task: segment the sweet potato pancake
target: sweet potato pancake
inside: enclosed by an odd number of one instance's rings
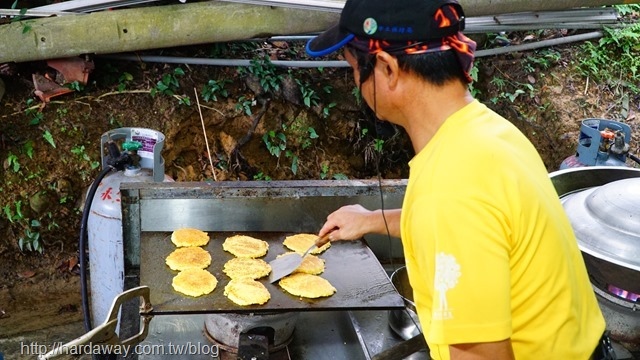
[[[327,297],[333,295],[337,290],[325,279],[317,275],[314,275],[302,273],[295,273],[283,278],[279,281],[279,285],[290,294],[302,297],[311,298]]]
[[[172,234],[171,237],[172,242],[178,247],[201,246],[207,245],[209,241],[209,236],[207,233],[197,229],[191,228],[183,228],[175,230]]]
[[[318,237],[314,234],[300,233],[302,234],[297,234],[286,237],[283,243],[283,245],[289,249],[294,251],[300,254],[302,254],[311,246],[315,243]],[[328,243],[324,245],[319,248],[314,249],[309,253],[317,255],[321,253],[328,249],[332,245],[329,241]]]
[[[247,258],[233,258],[224,264],[223,272],[228,275],[231,279],[248,278],[255,280],[268,275],[271,271],[271,266],[265,261],[261,259]]]
[[[214,275],[206,270],[195,268],[190,268],[180,272],[173,278],[172,285],[175,290],[184,294],[195,297],[211,293],[215,288],[217,284],[217,280]]]
[[[325,268],[325,261],[314,255],[308,254],[303,260],[300,266],[292,273],[305,273],[315,275],[321,274]],[[294,252],[289,252],[276,256],[279,258],[285,256],[289,256],[296,253]]]
[[[266,255],[269,247],[268,242],[245,235],[236,235],[226,238],[223,244],[223,250],[229,252],[237,257],[246,258],[257,258]]]
[[[196,268],[203,269],[208,267],[211,263],[211,256],[209,252],[200,247],[183,247],[175,250],[170,254],[167,257],[165,261],[168,266],[173,270],[181,271],[190,268]]]
[[[244,306],[255,304],[265,304],[270,298],[270,294],[266,287],[261,283],[249,278],[241,278],[239,279],[233,279],[225,286],[224,295],[226,296],[235,303],[239,305]]]

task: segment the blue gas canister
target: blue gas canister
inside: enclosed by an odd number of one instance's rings
[[[563,169],[587,166],[626,166],[626,159],[629,148],[629,144],[631,137],[631,130],[629,125],[616,121],[611,120],[590,118],[582,121],[576,154],[564,159],[559,168]]]

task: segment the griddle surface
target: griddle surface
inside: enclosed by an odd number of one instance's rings
[[[170,239],[171,233],[161,232],[142,232],[141,239],[140,285],[148,285],[151,289],[152,314],[213,313],[246,312],[256,313],[261,312],[335,310],[347,310],[400,309],[405,307],[402,299],[391,283],[385,271],[373,253],[363,241],[343,241],[333,242],[331,248],[318,256],[325,260],[325,272],[319,275],[327,280],[338,290],[332,297],[313,299],[301,298],[289,294],[276,283],[270,284],[267,277],[257,280],[264,284],[271,294],[271,299],[264,305],[238,306],[222,294],[230,279],[222,270],[225,263],[235,256],[222,249],[222,244],[227,237],[238,234],[252,236],[269,242],[269,251],[263,259],[268,262],[272,260],[278,255],[288,251],[282,244],[284,238],[293,233],[254,233],[208,232],[211,239],[205,248],[212,255],[212,263],[207,269],[217,278],[218,284],[212,293],[194,298],[177,292],[171,287],[172,279],[178,272],[170,269],[165,263],[165,258],[176,248]]]

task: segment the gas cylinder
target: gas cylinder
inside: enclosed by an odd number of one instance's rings
[[[576,154],[569,157],[562,161],[560,168],[561,169],[589,166],[626,166],[626,158],[629,151],[629,143],[631,136],[631,130],[629,125],[617,121],[602,119],[597,119],[591,118],[582,121]]]
[[[124,291],[124,257],[120,184],[126,182],[173,182],[172,178],[164,174],[164,160],[161,153],[165,138],[163,134],[154,130],[142,128],[121,128],[112,130],[102,135],[101,146],[102,167],[106,169],[108,154],[105,144],[120,141],[122,150],[129,152],[134,159],[133,164],[127,165],[123,171],[112,172],[105,176],[98,186],[91,204],[91,210],[87,220],[87,231],[90,275],[91,303],[91,314],[95,324],[99,324],[107,318],[114,298]]]

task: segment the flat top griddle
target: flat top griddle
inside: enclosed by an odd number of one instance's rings
[[[235,304],[223,294],[224,290],[230,279],[222,270],[224,264],[235,256],[222,249],[222,244],[227,237],[239,234],[248,235],[267,241],[269,245],[269,251],[263,259],[268,262],[272,260],[278,255],[288,251],[282,244],[285,237],[294,233],[248,232],[209,232],[210,242],[205,248],[212,255],[212,263],[207,269],[217,278],[218,284],[212,293],[194,298],[177,292],[171,287],[172,279],[178,272],[170,269],[165,263],[165,258],[177,248],[170,240],[171,233],[163,232],[143,232],[141,236],[140,253],[140,285],[148,285],[151,289],[152,314],[221,313],[249,313],[295,311],[400,309],[405,307],[402,299],[391,283],[385,271],[368,246],[362,241],[345,241],[333,242],[331,247],[319,256],[325,260],[325,272],[319,275],[327,280],[338,290],[332,297],[313,299],[301,298],[289,294],[276,283],[270,284],[267,277],[257,280],[264,284],[271,294],[271,299],[263,305],[241,306]]]

